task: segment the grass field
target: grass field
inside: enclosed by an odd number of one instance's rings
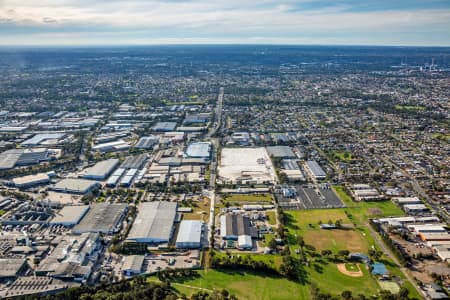
[[[201,288],[211,291],[215,289],[218,290],[226,289],[232,294],[236,295],[239,299],[258,300],[291,300],[294,294],[297,299],[310,299],[309,286],[304,286],[280,277],[266,276],[245,271],[239,271],[227,272],[212,270],[207,271],[198,271],[201,277],[185,281],[182,283],[171,285],[179,292],[189,296],[196,292]]]
[[[334,151],[333,150],[332,155],[340,161],[350,161],[355,158],[353,157],[351,152],[347,151]]]
[[[325,250],[331,250],[334,252],[341,250],[348,250],[352,252],[367,252],[370,246],[364,235],[359,230],[343,230],[339,229],[333,230],[325,230],[320,228],[318,222],[327,223],[330,221],[334,222],[341,219],[342,224],[347,224],[351,223],[345,213],[342,209],[325,209],[323,210],[293,211],[286,212],[290,221],[288,228],[291,235],[298,235],[303,236],[306,243],[315,247],[318,251]]]
[[[358,272],[359,270],[359,266],[358,268],[357,264],[353,263],[346,263],[345,266],[346,270],[350,272]]]
[[[339,197],[347,207],[344,211],[347,211],[347,216],[350,215],[351,220],[353,223],[362,224],[366,224],[369,218],[375,218],[391,216],[403,216],[404,212],[395,204],[391,200],[372,202],[354,202],[348,194],[347,194],[342,186],[337,185],[333,187],[335,191]]]
[[[360,267],[363,274],[363,277],[351,277],[341,273],[333,262],[326,265],[320,265],[323,269],[316,269],[315,267],[309,268],[310,280],[311,282],[315,282],[322,291],[336,295],[341,294],[345,290],[349,290],[356,294],[362,293],[367,296],[373,295],[379,291],[379,287],[375,279],[370,275],[368,270],[364,267]]]
[[[272,225],[276,225],[277,220],[276,219],[276,215],[274,211],[268,211],[267,210],[266,215],[268,219],[269,224]]]
[[[226,194],[222,196],[221,202],[222,206],[227,206],[225,205],[233,206],[237,206],[249,204],[271,204],[273,201],[272,195],[268,194],[234,194],[232,195]]]

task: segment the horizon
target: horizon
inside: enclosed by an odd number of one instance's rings
[[[314,45],[415,46],[450,47],[450,2],[446,0],[433,0],[427,1],[413,0],[407,1],[369,0],[364,2],[353,0],[283,0],[245,1],[169,0],[133,1],[113,0],[31,0],[24,2],[16,0],[0,0],[0,46],[107,46],[188,45],[207,44],[224,45],[228,44],[257,45]]]

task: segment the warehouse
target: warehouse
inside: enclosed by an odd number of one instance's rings
[[[103,180],[107,178],[114,170],[118,165],[120,160],[116,159],[109,159],[107,160],[101,161],[97,163],[93,166],[84,170],[79,176],[79,177],[87,179],[96,180]]]
[[[271,157],[288,159],[291,158],[296,158],[296,156],[289,146],[269,146],[265,148],[267,148],[267,151]]]
[[[314,180],[322,180],[326,178],[326,174],[325,172],[316,161],[307,161],[305,165],[305,170],[310,177]]]
[[[125,173],[125,169],[119,168],[109,177],[106,183],[106,186],[109,187],[115,187],[124,173]]]
[[[148,136],[146,137],[141,137],[139,141],[136,143],[134,147],[140,149],[153,149],[153,147],[159,143],[159,138],[155,136]]]
[[[90,180],[74,178],[65,178],[67,179],[63,179],[57,183],[52,187],[52,190],[59,192],[74,194],[86,194],[100,188],[101,185],[98,182]]]
[[[109,234],[112,234],[120,230],[121,223],[125,216],[128,208],[127,204],[121,203],[116,203],[112,204],[108,203],[94,203],[88,212],[78,225],[75,226],[72,231],[73,233],[78,234],[89,232]]]
[[[154,131],[161,132],[167,132],[174,131],[177,125],[177,123],[175,122],[158,122],[153,128]]]
[[[129,256],[125,256],[122,268],[123,275],[127,277],[130,277],[141,274],[144,262],[144,256],[142,255],[131,255]]]
[[[21,143],[22,146],[29,147],[36,146],[44,144],[50,145],[54,145],[58,144],[59,140],[65,137],[67,135],[64,133],[45,133],[43,134],[37,134],[33,137]]]
[[[210,158],[211,150],[211,143],[207,142],[198,142],[194,143],[191,143],[187,148],[185,153],[187,157],[196,158],[201,158],[208,159]]]
[[[144,164],[148,157],[148,155],[146,154],[142,154],[140,155],[134,156],[130,156],[126,158],[120,166],[121,169],[140,169]]]
[[[220,233],[222,238],[226,240],[238,240],[239,236],[243,235],[247,235],[253,237],[257,237],[257,233],[255,228],[251,226],[250,218],[248,216],[240,214],[228,214],[220,216]]]
[[[74,226],[79,223],[84,216],[85,216],[88,211],[90,207],[87,205],[81,205],[77,206],[64,206],[60,211],[56,213],[54,218],[50,221],[49,225],[62,225],[68,227]]]
[[[39,173],[39,174],[23,176],[12,179],[12,184],[13,182],[14,186],[20,189],[24,188],[28,188],[37,185],[46,184],[50,182],[50,178],[48,174],[46,173]]]
[[[27,268],[27,264],[25,259],[7,258],[1,258],[0,261],[0,279],[14,278],[18,276],[23,271]]]
[[[180,225],[176,242],[176,248],[181,249],[194,249],[201,248],[201,242],[203,230],[203,222],[194,220],[183,220]]]
[[[41,162],[50,160],[51,156],[51,152],[47,149],[43,148],[37,149],[13,149],[5,151],[0,154],[0,170],[5,169],[9,169],[13,168],[17,166],[23,166],[37,164]]]
[[[126,241],[150,244],[156,244],[167,243],[172,237],[177,210],[177,203],[163,201],[147,202],[140,203],[138,210],[138,214],[135,220]]]
[[[108,152],[123,151],[129,149],[130,145],[128,143],[121,139],[118,139],[120,140],[105,143],[94,145],[92,148],[92,150],[102,152]]]

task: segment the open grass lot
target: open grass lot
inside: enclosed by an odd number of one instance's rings
[[[350,161],[354,158],[351,153],[352,152],[346,151],[334,151],[332,154],[333,158],[334,158],[340,161]]]
[[[185,281],[179,284],[171,284],[174,288],[188,296],[196,292],[201,288],[208,290],[220,289],[226,289],[232,294],[236,295],[239,299],[258,300],[291,300],[294,294],[297,299],[310,299],[309,286],[304,286],[280,277],[266,276],[246,271],[237,271],[229,272],[223,271],[209,270],[207,271],[199,271],[200,277]]]
[[[331,230],[325,230],[320,228],[318,222],[327,223],[330,219],[333,223],[337,220],[341,220],[342,224],[348,224],[352,222],[347,217],[343,209],[325,209],[323,210],[293,211],[287,211],[289,222],[288,230],[291,235],[300,235],[304,237],[306,244],[313,245],[318,251],[325,250],[331,250],[335,252],[342,250],[348,250],[352,252],[367,252],[370,246],[363,233],[357,230],[343,230],[339,229]]]
[[[268,211],[267,210],[266,215],[268,219],[269,224],[272,225],[276,225],[277,221],[276,219],[276,215],[274,211]]]
[[[339,197],[344,203],[348,207],[344,209],[350,214],[353,222],[359,224],[366,224],[369,218],[375,218],[391,216],[403,216],[404,212],[395,204],[391,200],[372,202],[354,202],[348,194],[347,194],[342,186],[337,185],[332,187]]]
[[[230,204],[237,203],[241,203],[246,204],[247,202],[256,203],[263,203],[270,204],[273,200],[272,196],[269,194],[249,194],[251,195],[243,194],[236,194],[234,195],[223,195],[222,200],[222,202],[229,202]]]
[[[202,197],[199,202],[195,202],[194,201],[195,205],[191,206],[193,210],[191,213],[183,213],[183,219],[186,220],[202,220],[205,222],[209,222],[210,199],[206,197]]]
[[[425,110],[425,108],[424,106],[412,105],[395,105],[395,109],[399,110],[410,111],[421,111]]]

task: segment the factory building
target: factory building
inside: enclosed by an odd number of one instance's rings
[[[90,180],[75,178],[67,178],[63,179],[54,185],[51,189],[58,192],[73,194],[86,194],[100,188],[102,186],[98,182]]]
[[[253,248],[252,238],[258,237],[257,230],[251,224],[250,219],[248,216],[240,214],[228,214],[220,216],[220,234],[223,240],[237,240],[237,248],[242,250],[247,249]]]
[[[119,231],[121,226],[121,223],[125,217],[128,208],[127,204],[121,203],[116,203],[112,204],[108,203],[96,203],[91,206],[88,212],[78,225],[75,226],[72,230],[73,233],[78,234],[89,232],[97,233],[101,233],[110,235]]]
[[[79,205],[77,206],[64,206],[60,211],[56,213],[54,218],[50,221],[49,225],[62,225],[67,227],[71,227],[74,226],[79,223],[84,216],[85,216],[88,211],[90,207],[87,205]]]
[[[296,156],[289,146],[269,146],[265,148],[267,149],[267,151],[271,157],[287,159],[291,159],[296,158]]]
[[[174,224],[177,213],[177,203],[162,201],[160,202],[156,201],[154,202],[146,202],[140,203],[138,210],[138,214],[135,220],[127,238],[127,242],[133,242],[151,244],[155,244],[168,243],[172,236],[174,228]]]
[[[44,184],[46,184],[50,182],[50,176],[46,173],[39,173],[39,174],[23,176],[12,179],[12,182],[14,186],[20,189],[28,188],[34,186]]]
[[[197,143],[193,143],[189,144],[187,148],[185,153],[186,157],[194,158],[198,158],[209,159],[211,154],[211,143],[207,142],[195,142]]]
[[[31,165],[40,163],[44,161],[47,161],[51,159],[52,152],[50,150],[43,148],[39,148],[37,149],[13,149],[5,151],[0,154],[0,170],[10,169],[15,167]]]
[[[323,180],[326,178],[326,174],[325,172],[316,161],[306,161],[305,166],[305,170],[309,177],[313,179],[314,181]]]
[[[93,166],[89,168],[86,169],[79,174],[79,177],[87,179],[96,180],[103,180],[107,178],[114,170],[118,165],[120,160],[116,159],[109,159],[107,160],[98,162]]]
[[[177,123],[175,122],[158,122],[153,128],[154,131],[159,132],[167,132],[174,131],[177,125]]]
[[[180,224],[178,233],[176,241],[176,248],[183,249],[194,249],[201,248],[201,243],[203,231],[203,222],[194,220],[183,220]]]

